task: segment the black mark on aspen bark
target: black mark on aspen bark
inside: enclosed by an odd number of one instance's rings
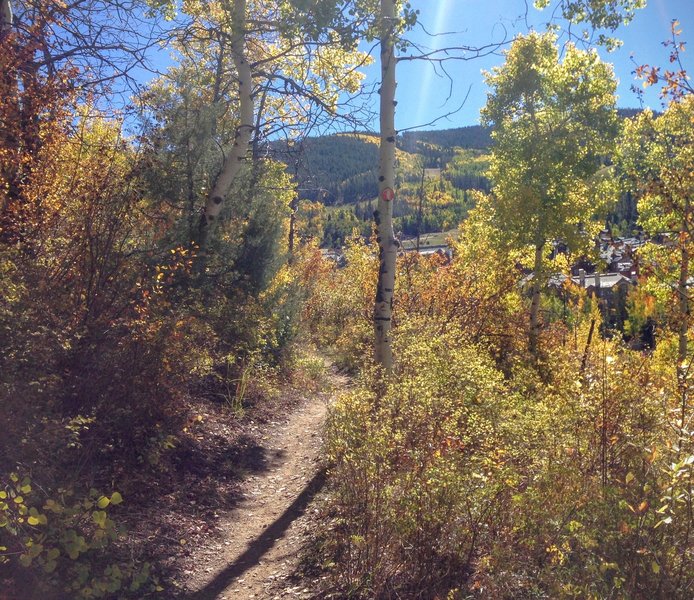
[[[380,176],[379,179],[380,183],[381,182],[385,181],[385,177],[384,176]]]
[[[387,141],[390,143],[394,143],[395,141],[395,137],[391,136],[387,138]]]
[[[219,196],[215,196],[213,199],[214,204],[218,205],[222,203],[223,202],[223,198]]]

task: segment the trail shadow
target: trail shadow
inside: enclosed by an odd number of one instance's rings
[[[326,481],[325,469],[321,469],[307,484],[299,495],[280,517],[264,530],[262,534],[250,543],[242,555],[222,571],[209,583],[201,590],[179,597],[179,600],[214,600],[237,578],[256,565],[263,556],[274,544],[276,539],[283,535],[290,525],[294,521],[302,515],[313,498],[320,492]]]

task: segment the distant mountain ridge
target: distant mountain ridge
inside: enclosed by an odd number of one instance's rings
[[[477,125],[441,130],[419,131],[411,131],[405,132],[399,136],[400,147],[407,152],[417,153],[419,144],[423,143],[436,145],[448,149],[456,147],[467,149],[487,149],[491,147],[492,142],[489,128]]]
[[[298,184],[300,197],[329,205],[354,203],[373,198],[377,195],[378,163],[378,137],[373,133],[354,132],[307,138],[299,142],[273,142],[269,147],[273,157],[285,163]],[[493,143],[490,129],[479,124],[442,130],[408,131],[398,136],[397,144],[400,158],[410,155],[427,168],[444,168],[454,156],[457,149],[466,149],[485,152],[489,152]],[[629,118],[638,114],[640,109],[617,109],[620,118]]]

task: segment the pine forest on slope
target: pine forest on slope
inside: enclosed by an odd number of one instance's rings
[[[319,237],[323,247],[341,247],[356,228],[365,238],[370,235],[374,199],[377,195],[378,137],[368,133],[343,133],[291,141],[273,142],[268,151],[287,165],[287,171],[296,179],[299,197],[298,216],[306,237]],[[492,185],[486,174],[492,142],[489,128],[479,125],[441,130],[405,132],[398,137],[398,170],[399,200],[394,207],[395,228],[405,238],[454,229],[473,206],[472,190],[489,191]],[[624,230],[630,230],[637,220],[631,198],[623,198],[608,217],[610,222]],[[618,109],[620,118],[629,118],[639,113],[638,109]]]

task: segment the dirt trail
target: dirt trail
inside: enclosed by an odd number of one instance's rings
[[[307,523],[301,517],[310,507],[310,502],[323,486],[325,476],[319,463],[322,437],[330,394],[309,394],[291,414],[285,423],[271,423],[262,435],[262,445],[268,458],[268,468],[264,472],[249,476],[244,483],[243,498],[237,508],[224,517],[219,525],[225,533],[222,541],[207,550],[206,555],[196,557],[197,566],[188,583],[191,600],[235,600],[309,597],[309,592],[301,587],[293,588],[286,580],[297,565]],[[331,375],[331,389],[345,385],[339,376]]]

